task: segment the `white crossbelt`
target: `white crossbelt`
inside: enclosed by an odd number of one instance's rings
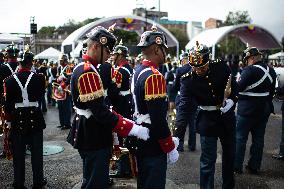
[[[127,96],[127,95],[131,94],[130,89],[125,91],[121,91],[120,90],[119,95],[123,96]]]
[[[269,94],[269,92],[258,93],[252,92],[239,92],[239,94],[249,96],[260,96],[258,97],[263,96],[268,96]]]
[[[216,106],[198,106],[201,110],[210,111],[215,111],[220,109],[220,107]]]
[[[144,114],[140,114],[136,115],[136,121],[134,121],[138,124],[147,123],[147,124],[151,124],[150,115],[148,114],[142,115]]]
[[[75,112],[79,115],[85,116],[88,120],[93,114],[90,109],[85,109],[87,110],[81,109],[80,109],[74,106]]]
[[[253,66],[261,69],[264,73],[263,77],[259,80],[251,85],[247,87],[246,88],[243,92],[239,92],[239,94],[249,96],[257,96],[255,97],[268,96],[269,94],[269,92],[258,93],[254,92],[248,92],[248,90],[252,89],[258,86],[262,83],[263,83],[266,78],[268,77],[271,83],[273,83],[273,80],[270,74],[269,73],[269,69],[268,65],[266,69],[259,65],[253,65]]]
[[[22,94],[23,102],[19,103],[15,103],[15,107],[16,109],[20,107],[39,107],[38,102],[30,102],[28,96],[27,87],[34,73],[32,72],[31,72],[25,84],[25,86],[24,88],[22,84],[15,73],[13,76],[18,84],[18,85],[21,89]]]

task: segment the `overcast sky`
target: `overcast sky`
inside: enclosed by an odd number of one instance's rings
[[[39,30],[42,26],[57,26],[62,25],[70,19],[74,19],[76,21],[82,21],[88,18],[99,17],[105,17],[131,14],[133,9],[139,4],[150,8],[154,6],[158,8],[159,0],[76,0],[5,0],[0,0],[0,33],[6,32],[13,33],[29,33],[30,16],[35,16],[35,21],[38,25]],[[224,20],[229,11],[247,10],[252,19],[253,23],[264,27],[274,34],[279,41],[284,35],[284,0],[160,0],[160,7],[161,11],[168,11],[169,19],[173,20],[192,21],[204,21],[211,17]]]

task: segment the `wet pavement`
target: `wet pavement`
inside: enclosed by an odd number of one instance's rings
[[[57,189],[75,189],[80,188],[80,183],[82,176],[82,163],[77,151],[65,141],[69,130],[61,130],[57,128],[59,124],[57,107],[48,107],[48,112],[44,115],[48,126],[44,131],[44,145],[54,145],[63,147],[65,151],[52,155],[44,156],[44,172],[48,182],[47,186],[44,188]],[[236,189],[279,189],[284,188],[284,161],[272,160],[271,155],[278,152],[278,150],[281,134],[281,113],[280,109],[281,103],[275,100],[275,108],[276,114],[270,116],[269,122],[266,130],[263,162],[260,175],[251,175],[246,172],[242,175],[236,175]],[[199,137],[197,137],[197,151],[193,152],[188,152],[186,143],[185,148],[185,152],[180,153],[180,158],[175,165],[169,165],[167,175],[167,189],[195,189],[199,188],[199,166],[200,148]],[[0,159],[0,189],[12,188],[13,176],[12,161]],[[216,188],[221,188],[222,181],[221,176],[221,147],[218,143],[218,156],[216,165],[215,182]],[[136,188],[136,183],[135,179],[116,179],[113,188],[127,188],[129,189]],[[32,181],[32,173],[31,169],[30,156],[26,155],[26,181],[25,186],[31,189]],[[250,141],[250,137],[247,145],[246,160],[247,160]],[[2,150],[2,144],[0,150]]]

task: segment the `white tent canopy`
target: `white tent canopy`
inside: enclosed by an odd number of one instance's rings
[[[209,29],[202,32],[198,35],[193,38],[186,46],[187,50],[192,48],[196,43],[196,41],[209,47],[212,47],[212,52],[213,58],[214,60],[215,52],[215,46],[222,40],[227,36],[230,35],[234,36],[240,39],[243,43],[256,47],[261,50],[281,49],[281,45],[277,39],[270,32],[263,28],[259,26],[248,24],[239,24],[241,25],[236,25],[221,27],[219,28]]]
[[[15,35],[7,33],[4,33],[0,34],[0,43],[2,43],[9,44],[13,42],[16,43],[22,43],[23,41],[23,39],[19,37],[18,37]]]
[[[284,52],[279,52],[268,56],[268,59],[272,60],[275,59],[284,59]]]
[[[49,47],[49,48],[40,53],[35,56],[35,59],[48,59],[49,61],[53,60],[51,61],[57,61],[59,56],[62,53],[56,49],[52,47]]]

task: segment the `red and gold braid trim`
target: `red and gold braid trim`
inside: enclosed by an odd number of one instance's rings
[[[87,102],[101,97],[104,95],[104,91],[101,79],[99,75],[98,75],[94,72],[89,72],[81,75],[78,80],[79,98],[81,102]]]
[[[150,100],[158,98],[165,98],[166,96],[166,82],[163,76],[164,75],[158,74],[152,74],[146,79],[145,84],[145,100]]]
[[[172,139],[172,136],[169,136],[169,137],[162,139],[161,139],[158,141],[162,150],[164,153],[168,153],[172,151],[175,147],[175,145]]]

